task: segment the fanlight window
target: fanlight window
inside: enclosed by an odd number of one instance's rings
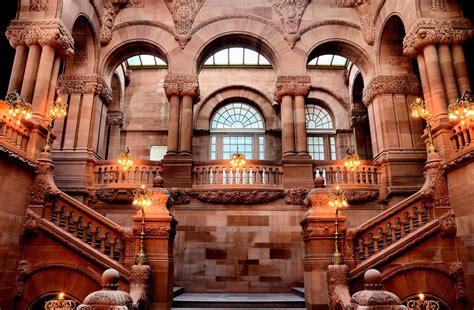
[[[306,104],[305,108],[306,118],[306,125],[307,129],[333,129],[333,124],[332,119],[329,113],[325,109],[318,105],[314,104]]]
[[[325,54],[327,55],[322,55],[314,58],[308,62],[308,66],[320,67],[335,68],[344,68],[348,65],[349,61],[344,57],[336,55],[330,54]]]
[[[227,48],[219,51],[212,55],[204,62],[204,66],[208,67],[217,66],[265,66],[269,67],[271,64],[268,59],[259,53],[253,50],[246,48],[238,47],[233,48]]]
[[[140,67],[149,68],[162,68],[167,66],[166,62],[162,59],[156,56],[150,55],[146,55],[142,54],[144,55],[138,55],[131,57],[126,60],[128,67],[133,68],[142,68]]]
[[[212,119],[211,128],[220,129],[226,128],[227,129],[233,128],[236,129],[249,129],[264,128],[263,121],[261,116],[256,109],[248,104],[242,103],[232,103],[226,105],[217,111]]]
[[[327,110],[316,104],[306,104],[305,108],[306,116],[306,126],[308,133],[307,137],[308,151],[313,160],[328,160],[326,159],[336,160],[336,138],[333,131],[334,127],[331,116]]]

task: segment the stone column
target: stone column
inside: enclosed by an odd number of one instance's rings
[[[29,51],[24,74],[23,82],[21,90],[21,94],[26,101],[31,103],[33,96],[34,88],[40,60],[41,52],[41,48],[38,44],[29,45]]]
[[[431,95],[430,86],[427,69],[426,68],[426,63],[423,54],[418,54],[417,57],[417,61],[419,69],[421,82],[422,89],[425,100],[425,101],[430,109],[431,111],[432,109],[432,102]]]
[[[291,95],[287,94],[282,97],[281,102],[281,114],[282,136],[282,146],[283,156],[294,155],[296,154],[295,149],[294,120],[293,101]]]
[[[471,91],[472,89],[469,78],[463,47],[459,44],[452,45],[453,62],[459,87],[459,91],[461,94],[465,91]]]
[[[295,97],[295,117],[296,139],[296,151],[297,155],[304,156],[309,156],[308,154],[307,139],[306,128],[305,105],[305,95],[301,94],[297,94]],[[309,86],[307,89],[306,96],[309,92]]]
[[[437,49],[435,45],[427,45],[423,50],[423,52],[426,64],[426,68],[428,75],[429,80],[433,111],[433,120],[438,121],[444,122],[447,118],[447,114],[448,100],[446,95],[444,83],[440,65],[440,62]]]
[[[59,74],[59,72],[61,61],[60,57],[56,56],[53,66],[51,77],[49,85],[48,96],[47,100],[48,104],[46,108],[47,112],[49,108],[51,103],[55,100],[56,92],[57,81]]]
[[[120,131],[124,124],[124,116],[122,111],[112,111],[107,114],[106,121],[106,128],[110,128],[109,134],[108,149],[108,159],[115,159],[119,157],[120,151]]]
[[[55,58],[55,52],[53,48],[49,45],[43,44],[42,49],[41,56],[38,68],[38,72],[36,78],[34,97],[32,102],[33,108],[33,113],[39,116],[45,116],[46,110],[48,103],[47,103],[49,87]]]
[[[454,70],[453,61],[450,47],[447,45],[441,45],[438,49],[439,57],[441,66],[441,70],[443,75],[443,79],[448,99],[448,105],[456,100],[459,96],[457,81]]]
[[[192,155],[192,151],[193,111],[193,103],[199,101],[199,88],[197,76],[186,76],[183,79],[182,100],[181,109],[181,118],[180,143],[180,147],[179,149],[180,155]]]
[[[167,137],[168,145],[167,154],[178,154],[179,132],[180,97],[176,94],[170,96],[169,101],[170,102],[169,113],[168,133]]]
[[[8,92],[15,91],[15,90],[20,91],[22,83],[26,65],[28,54],[28,47],[25,45],[20,45],[16,47],[16,52],[9,84],[8,88]]]

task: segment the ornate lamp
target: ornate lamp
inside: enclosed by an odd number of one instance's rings
[[[466,120],[470,120],[474,119],[474,101],[472,95],[469,91],[465,91],[460,98],[456,99],[455,103],[451,103],[448,107],[449,118],[452,120],[460,120],[464,126]]]
[[[417,300],[414,299],[407,302],[407,306],[409,310],[439,310],[440,306],[438,301],[430,300],[426,300],[424,294],[421,293],[418,295],[419,299]]]
[[[338,215],[339,209],[343,208],[348,206],[348,202],[344,196],[344,193],[340,189],[338,185],[335,190],[329,194],[329,199],[328,203],[330,207],[335,207],[335,232],[334,236],[335,242],[335,251],[332,257],[331,261],[333,265],[340,265],[344,263],[343,258],[341,254],[338,249],[338,242],[339,238],[338,227]]]
[[[246,158],[244,154],[239,153],[238,149],[237,147],[237,152],[231,155],[230,160],[230,164],[232,167],[233,168],[238,170],[244,166],[246,162]]]
[[[429,144],[428,149],[428,153],[435,153],[436,151],[435,147],[434,146],[432,137],[430,119],[431,121],[431,113],[426,106],[426,105],[425,101],[420,98],[417,98],[415,102],[410,105],[410,107],[411,113],[414,118],[421,118],[425,120],[426,122],[426,127],[428,134]]]
[[[343,158],[344,162],[344,165],[352,171],[356,169],[360,164],[361,162],[359,157],[355,151],[354,149],[347,148],[345,157]]]
[[[47,135],[46,142],[42,150],[49,153],[51,149],[51,145],[50,138],[52,130],[54,127],[54,122],[57,118],[66,116],[67,112],[68,105],[67,103],[62,101],[59,97],[55,102],[54,100],[50,109],[49,114],[50,121],[48,125],[48,130]]]
[[[57,297],[47,302],[46,303],[44,308],[47,310],[72,310],[76,308],[76,301],[72,300],[65,299],[65,294],[61,292],[62,293],[59,293]]]
[[[152,192],[144,187],[146,185],[142,185],[140,189],[135,190],[133,193],[134,196],[133,203],[134,206],[139,206],[141,210],[142,217],[141,222],[140,245],[140,249],[136,256],[135,263],[138,265],[144,265],[148,263],[147,260],[146,255],[144,251],[145,226],[145,214],[147,209],[151,206],[152,202],[151,198],[152,196]]]
[[[21,96],[18,92],[14,91],[7,94],[5,98],[6,103],[10,106],[9,110],[9,114],[17,119],[16,124],[20,124],[22,119],[31,119],[32,113],[31,104],[27,103]]]
[[[133,166],[133,158],[131,153],[130,152],[128,147],[126,147],[125,152],[120,154],[117,162],[122,168],[123,166],[123,170],[127,170],[131,167]]]

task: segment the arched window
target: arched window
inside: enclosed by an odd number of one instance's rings
[[[328,54],[324,55],[321,55],[314,58],[309,61],[307,65],[311,68],[327,68],[342,69],[346,68],[349,64],[350,62],[347,58],[340,56],[332,54]]]
[[[259,53],[251,49],[239,47],[234,47],[232,48],[227,48],[219,51],[209,57],[204,63],[204,67],[223,66],[252,66],[267,67],[271,67],[271,64],[268,59]]]
[[[327,159],[336,160],[336,143],[334,127],[332,118],[328,111],[319,105],[311,103],[305,105],[307,136],[308,150],[313,160],[329,160]]]
[[[141,54],[128,58],[126,61],[128,67],[131,68],[164,68],[167,66],[166,62],[162,59],[156,56],[143,54]]]
[[[210,157],[212,160],[221,159],[229,159],[231,154],[238,152],[245,154],[247,159],[264,159],[265,155],[264,126],[263,116],[250,104],[239,102],[234,102],[225,105],[216,111],[211,120],[211,140]]]

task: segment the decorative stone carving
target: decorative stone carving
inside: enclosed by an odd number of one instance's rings
[[[343,191],[345,196],[347,200],[350,205],[361,204],[369,202],[374,201],[378,198],[379,194],[379,190],[369,191],[358,190],[356,191]]]
[[[202,201],[210,203],[233,204],[258,204],[271,202],[283,197],[283,191],[208,191],[199,193],[196,198]]]
[[[305,10],[309,3],[309,0],[271,0],[272,5],[274,9],[277,13],[279,17],[285,31],[284,39],[288,42],[290,48],[293,48],[296,42],[300,38],[299,29],[300,23]]]
[[[457,300],[461,303],[463,303],[467,302],[467,291],[465,278],[463,266],[461,262],[456,262],[450,265],[449,272],[450,277],[454,278],[456,282],[455,285],[455,291]]]
[[[148,302],[149,298],[150,288],[151,275],[152,271],[150,265],[132,265],[131,271],[130,294],[132,298],[135,309],[147,309]]]
[[[194,22],[195,17],[204,4],[206,0],[164,0],[173,18],[175,26],[175,38],[183,49],[191,38],[190,34],[191,28]]]
[[[329,221],[327,222],[306,222],[302,227],[302,233],[303,239],[311,238],[316,237],[332,237],[335,233],[335,226],[333,221]]]
[[[444,237],[455,237],[457,232],[457,228],[455,215],[453,210],[449,210],[446,214],[439,218],[439,223],[441,231],[441,236]]]
[[[134,232],[132,228],[126,227],[118,227],[116,231],[124,241],[126,243],[120,245],[125,248],[125,256],[128,257],[133,257],[135,254],[135,243]]]
[[[35,212],[28,208],[25,215],[25,219],[23,225],[23,233],[29,232],[33,233],[37,233],[39,230],[39,218],[40,218]]]
[[[376,97],[380,95],[391,94],[399,94],[414,95],[418,94],[420,88],[420,84],[417,78],[413,75],[395,76],[390,76],[383,75],[375,77],[368,85],[368,86],[364,88],[363,97],[363,101],[365,105],[369,105]]]
[[[47,10],[48,2],[47,0],[30,0],[30,5],[29,10],[35,12],[40,12],[45,11]]]
[[[308,189],[300,188],[297,188],[293,189],[285,190],[284,195],[285,193],[285,204],[296,205],[306,205],[305,203],[305,199],[309,192],[309,190]]]
[[[144,4],[143,0],[128,0],[128,1],[125,7],[128,8],[134,8],[143,7],[144,5]]]
[[[37,165],[36,163],[26,157],[20,155],[15,152],[13,152],[7,148],[4,148],[6,147],[0,145],[0,158],[8,160],[10,162],[14,163],[23,168],[27,170],[32,172],[36,171]]]
[[[58,93],[63,94],[90,94],[92,93],[98,95],[106,105],[110,104],[112,100],[112,93],[111,88],[107,85],[103,79],[94,74],[95,75],[76,76],[78,75],[64,75],[64,74],[59,77],[57,84]]]
[[[433,206],[450,206],[450,201],[448,187],[446,177],[441,160],[439,153],[432,153],[428,155],[428,160],[425,166],[424,177],[425,175],[425,182],[420,191],[421,195],[427,200],[431,202]]]
[[[474,150],[473,150],[447,163],[443,168],[446,172],[449,171],[457,169],[473,161],[474,159]]]
[[[112,101],[112,90],[107,84],[103,78],[99,78],[98,83],[98,89],[97,93],[99,97],[103,102],[107,106],[109,106]]]
[[[348,280],[349,278],[349,269],[347,265],[329,265],[327,269],[328,296],[329,302],[329,309],[346,309],[346,307],[350,307],[350,302],[351,296],[350,296]]]
[[[199,100],[200,95],[198,77],[195,75],[189,75],[173,74],[171,73],[166,75],[163,86],[167,97],[169,99],[173,96],[178,96],[180,97],[188,95],[194,98],[195,102]]]
[[[355,9],[360,19],[361,28],[362,36],[365,42],[370,45],[373,45],[375,41],[375,23],[380,11],[386,0],[336,0],[336,4],[340,7],[351,7]]]
[[[351,298],[351,306],[358,310],[358,306],[372,306],[378,309],[382,309],[382,306],[394,310],[399,310],[406,309],[406,307],[402,305],[401,300],[394,294],[390,292],[384,290],[382,283],[382,278],[380,272],[374,269],[369,269],[364,275],[365,289],[354,294]]]
[[[121,128],[123,127],[124,123],[124,113],[121,111],[111,111],[107,113],[106,120],[106,124],[110,125],[111,126],[118,126]]]
[[[155,222],[149,223],[147,222],[144,229],[146,236],[151,237],[171,238],[173,237],[175,233],[171,223],[167,222]],[[136,226],[138,227],[134,227],[133,232],[135,236],[139,236],[141,231],[141,227]]]
[[[73,56],[74,52],[74,40],[73,38],[63,23],[60,19],[54,19],[50,20],[39,20],[33,21],[15,20],[11,21],[6,31],[6,35],[11,45],[15,48],[19,45],[48,45],[54,48],[58,52],[65,57]]]
[[[304,205],[308,207],[319,208],[325,207],[327,204],[329,200],[328,193],[327,195],[327,190],[322,188],[317,188],[310,190],[305,196],[303,202]],[[299,200],[299,196],[304,193],[295,193],[296,199],[297,200]],[[302,189],[296,189],[297,191]]]
[[[365,124],[368,120],[368,115],[367,110],[363,109],[352,109],[350,113],[351,127],[358,126]]]
[[[128,0],[107,0],[104,5],[102,16],[102,23],[100,31],[100,41],[103,46],[108,44],[111,40],[113,35],[113,29],[116,17],[122,8],[127,4]]]
[[[448,9],[449,3],[448,5],[448,0],[432,0],[432,10],[440,10],[445,11]]]
[[[23,297],[25,288],[26,280],[28,276],[31,272],[31,268],[27,260],[19,260],[17,264],[16,276],[15,283],[15,287],[14,296],[17,297]]]
[[[297,96],[299,95],[304,96],[308,96],[311,85],[311,78],[308,76],[278,76],[276,83],[276,86],[274,98],[276,102],[281,102],[283,96],[289,95],[292,96]]]
[[[428,45],[453,45],[460,44],[474,35],[474,29],[471,23],[468,19],[439,19],[419,18],[414,24],[404,39],[403,43],[404,51],[403,49],[404,54],[413,57],[422,52],[423,48]]]
[[[50,153],[42,152],[38,158],[38,162],[36,174],[33,184],[32,190],[30,194],[30,205],[44,205],[48,201],[54,199],[60,195],[60,191],[56,186],[54,180],[54,165]]]
[[[191,194],[190,190],[181,188],[170,188],[169,190],[171,202],[171,205],[191,204]]]
[[[96,199],[98,199],[102,201],[114,203],[128,203],[132,202],[133,198],[133,190],[129,189],[105,189],[103,190],[95,190],[95,191],[94,195]]]

